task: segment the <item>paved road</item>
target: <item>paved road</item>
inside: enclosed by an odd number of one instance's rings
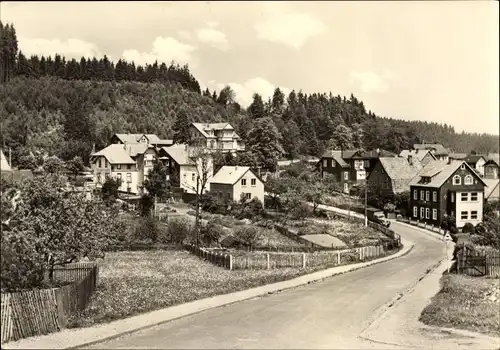
[[[412,251],[404,257],[327,279],[321,282],[211,310],[170,322],[169,323],[96,345],[95,349],[144,348],[211,349],[264,348],[390,348],[389,345],[375,344],[361,340],[358,336],[371,322],[379,308],[387,303],[399,293],[407,289],[420,276],[444,257],[444,244],[419,230],[394,222],[392,227],[404,237],[412,241],[416,244]]]

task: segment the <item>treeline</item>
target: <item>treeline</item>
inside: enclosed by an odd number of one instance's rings
[[[427,142],[441,143],[457,152],[475,151],[479,153],[498,152],[498,136],[483,134],[456,133],[452,126],[418,121],[411,122],[378,117],[353,95],[348,97],[323,93],[306,94],[295,90],[286,95],[278,88],[266,102],[256,93],[250,106],[240,106],[232,89],[227,86],[220,91],[200,90],[200,85],[190,72],[188,66],[160,63],[143,66],[121,60],[116,63],[110,62],[107,57],[76,60],[68,60],[62,56],[46,57],[34,56],[27,58],[18,50],[14,26],[0,24],[0,76],[3,83],[0,87],[0,106],[3,147],[12,147],[14,166],[21,155],[31,152],[47,153],[68,160],[78,155],[87,160],[91,151],[105,147],[113,133],[154,133],[163,138],[172,138],[174,121],[180,118],[204,122],[228,121],[233,124],[239,134],[255,151],[258,144],[273,144],[273,150],[259,156],[263,159],[270,153],[280,157],[296,158],[300,155],[320,156],[327,148],[361,148],[372,149],[381,148],[395,152],[411,147],[414,143]],[[261,117],[272,123],[267,134],[277,140],[255,140],[263,132],[251,132]]]

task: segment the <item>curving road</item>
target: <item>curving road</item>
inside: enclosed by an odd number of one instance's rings
[[[357,337],[375,318],[378,310],[401,292],[407,289],[430,268],[445,257],[444,244],[429,234],[424,233],[420,230],[394,222],[391,227],[405,238],[415,243],[413,250],[408,254],[400,258],[330,278],[321,282],[207,311],[96,345],[92,348],[129,348],[211,349],[290,348],[390,348],[389,345],[374,344]]]

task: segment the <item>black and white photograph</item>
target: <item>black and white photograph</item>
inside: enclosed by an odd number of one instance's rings
[[[481,0],[473,1],[0,1],[0,39],[1,349],[413,349],[500,350],[500,161],[499,2]]]

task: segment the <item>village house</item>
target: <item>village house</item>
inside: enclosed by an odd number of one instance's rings
[[[414,150],[430,150],[434,156],[437,160],[448,161],[449,157],[450,151],[440,144],[430,144],[425,143],[421,144],[414,144],[413,147]]]
[[[405,159],[409,159],[408,157],[410,156],[424,166],[428,164],[428,163],[433,160],[437,160],[433,153],[429,150],[425,150],[416,149],[412,150],[405,150],[401,151],[399,155]]]
[[[484,156],[472,154],[467,156],[464,160],[471,168],[475,169],[480,176],[484,177],[484,165],[486,162],[486,160]]]
[[[409,153],[406,157],[383,157],[379,158],[373,170],[367,179],[369,188],[376,189],[384,196],[389,196],[401,193],[410,190],[410,181],[422,170],[423,166],[418,158],[412,158],[415,156]]]
[[[93,173],[95,186],[99,189],[109,176],[123,181],[118,191],[133,194],[140,194],[144,192],[143,183],[149,171],[153,169],[157,156],[156,148],[153,145],[145,143],[137,143],[133,144],[127,143],[122,144],[112,144],[101,150],[92,154],[90,160]]]
[[[410,207],[412,219],[434,225],[438,227],[447,216],[455,216],[457,228],[461,228],[468,222],[476,225],[482,221],[484,190],[486,185],[479,175],[464,161],[441,162],[437,161],[426,165],[419,174],[410,181]]]
[[[152,145],[156,147],[167,147],[173,144],[173,140],[160,139],[157,135],[153,134],[114,134],[111,139],[111,144],[135,144],[139,143],[148,144]]]
[[[487,159],[483,166],[484,170],[484,178],[489,179],[498,179],[499,177],[500,162],[497,160],[493,158],[488,158],[490,159]]]
[[[219,196],[227,198],[233,201],[239,201],[242,197],[249,200],[256,198],[264,204],[264,183],[254,171],[249,166],[223,166],[214,176],[210,181],[210,192],[218,194]]]
[[[192,195],[187,197],[193,198],[199,189],[201,177],[206,176],[207,180],[205,191],[206,193],[209,189],[208,183],[213,176],[213,160],[209,153],[203,156],[194,155],[195,152],[201,152],[205,150],[201,149],[196,149],[184,144],[176,144],[169,147],[163,147],[159,152],[164,164],[168,167],[169,171],[168,179],[174,187],[181,188],[183,192]]]
[[[397,155],[389,151],[377,149],[372,151],[356,150],[329,150],[325,152],[317,164],[317,168],[320,172],[322,178],[329,176],[333,176],[339,183],[343,191],[347,193],[354,187],[365,183],[366,179],[374,168],[379,157],[397,157]]]
[[[240,137],[229,123],[192,123],[190,127],[191,137],[194,139],[201,138],[206,141],[206,148],[213,150],[220,150],[223,152],[229,152],[244,151],[245,149],[244,145]]]

